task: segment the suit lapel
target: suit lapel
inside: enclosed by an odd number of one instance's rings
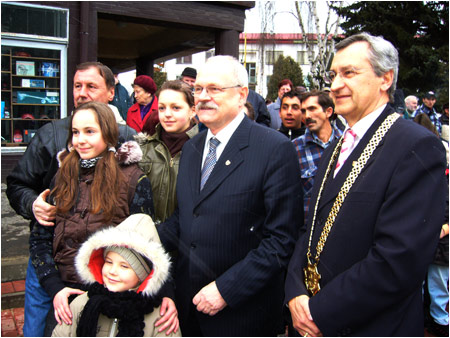
[[[199,194],[195,206],[202,202],[209,195],[218,188],[218,187],[236,168],[240,166],[244,159],[242,155],[241,150],[247,147],[249,142],[249,135],[251,127],[250,121],[246,118],[244,119],[234,133],[230,139],[216,164],[202,190]],[[197,191],[199,191],[200,179],[198,179],[197,187]],[[200,165],[198,177],[200,177],[201,165]]]
[[[392,113],[390,106],[388,105],[378,118],[375,121],[365,134],[357,146],[352,152],[334,179],[333,179],[335,164],[322,195],[322,200],[320,203],[319,209],[328,204],[330,201],[335,199],[353,167],[353,162],[358,160],[364,149],[378,128],[388,115]],[[381,148],[384,142],[384,138],[379,144],[377,148],[364,167],[361,172],[362,173],[367,170],[376,158],[377,151]]]

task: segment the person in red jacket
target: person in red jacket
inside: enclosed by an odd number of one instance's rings
[[[155,130],[155,126],[159,123],[158,106],[158,101],[156,96],[154,95],[157,90],[157,86],[151,77],[146,75],[139,75],[134,81],[133,85],[136,103],[129,108],[127,115],[127,125],[139,132],[145,132],[150,135],[154,134]]]

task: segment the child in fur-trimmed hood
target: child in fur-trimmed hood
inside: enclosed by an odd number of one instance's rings
[[[169,275],[170,261],[169,257],[162,247],[154,224],[150,216],[143,214],[135,214],[130,216],[117,226],[103,229],[93,234],[80,248],[75,260],[76,269],[83,282],[89,285],[88,291],[75,299],[70,305],[73,316],[72,325],[65,324],[57,325],[53,332],[52,336],[166,336],[165,332],[159,332],[155,325],[159,318],[159,313],[161,298],[156,295],[167,280]],[[169,336],[181,336],[180,330],[177,330]]]

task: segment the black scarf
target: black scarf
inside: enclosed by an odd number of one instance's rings
[[[77,329],[77,337],[95,337],[97,334],[97,327],[100,313],[112,319],[116,317],[119,321],[118,330],[118,337],[142,337],[144,334],[145,321],[144,323],[144,315],[153,312],[154,308],[160,306],[162,299],[158,297],[153,298],[134,291],[116,292],[111,292],[104,286],[96,282],[89,287],[88,292],[89,299],[84,308],[81,314]]]
[[[191,121],[190,127],[186,130],[180,133],[167,133],[161,125],[160,140],[165,143],[165,144],[168,148],[172,158],[179,152],[181,151],[183,146],[190,138],[187,134],[187,133],[194,125]]]

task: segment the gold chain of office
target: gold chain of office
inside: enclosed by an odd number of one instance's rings
[[[335,161],[340,151],[343,141],[344,136],[341,137],[332,155],[320,187],[314,211],[311,230],[309,240],[307,255],[307,267],[304,268],[304,279],[306,287],[312,296],[316,294],[320,289],[320,282],[321,276],[318,272],[317,268],[321,255],[329,234],[342,205],[349,191],[357,178],[376,148],[387,132],[394,123],[401,115],[395,113],[388,116],[383,122],[377,130],[365,148],[363,152],[357,161],[353,163],[352,169],[345,181],[333,205],[319,239],[316,249],[316,254],[314,258],[315,263],[311,263],[311,247],[318,207],[325,184],[330,174]]]

